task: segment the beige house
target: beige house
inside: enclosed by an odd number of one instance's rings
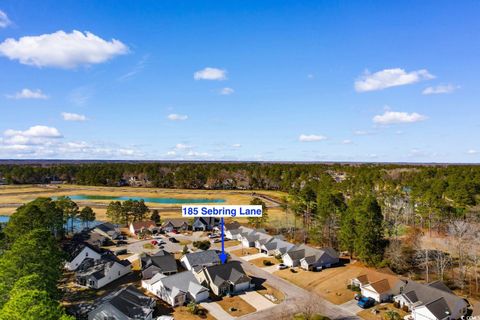
[[[251,278],[247,276],[241,265],[241,263],[237,261],[232,261],[225,264],[216,265],[202,268],[195,272],[194,273],[199,282],[204,286],[209,287],[214,294],[218,296],[223,296],[229,294],[245,291],[251,288]]]

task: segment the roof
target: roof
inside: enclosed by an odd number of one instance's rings
[[[402,281],[397,276],[390,274],[383,273],[372,269],[369,269],[365,271],[367,272],[361,274],[354,278],[356,278],[363,285],[367,285],[365,284],[376,282],[380,280],[386,279],[388,281],[391,288],[395,287],[398,283],[398,281]]]
[[[106,271],[115,264],[119,264],[125,267],[131,265],[131,262],[127,260],[119,260],[117,257],[110,253],[105,253],[97,260],[90,258],[86,258],[80,265],[77,269],[77,273],[76,273],[78,277],[87,277],[91,276],[98,280],[104,278],[106,275]]]
[[[267,250],[274,250],[282,248],[286,248],[285,252],[289,250],[288,249],[295,247],[295,245],[281,239],[277,238],[272,238],[270,241],[263,245],[263,247]]]
[[[339,257],[338,253],[332,248],[331,247],[321,248],[323,249],[318,249],[310,247],[305,247],[305,256],[303,259],[308,265],[313,264],[324,256],[326,256],[330,257],[334,259],[338,259]]]
[[[186,223],[188,226],[189,221],[188,219],[184,219],[178,218],[180,219],[172,219],[166,220],[162,226],[165,226],[169,224],[172,224],[173,227],[180,227],[184,225]]]
[[[182,292],[186,293],[188,292],[195,296],[199,293],[204,291],[208,291],[208,289],[202,286],[192,272],[188,271],[184,271],[170,276],[166,276],[159,274],[155,275],[150,281],[150,284],[161,282],[163,286],[172,296],[176,296],[178,293]]]
[[[219,223],[220,219],[219,218],[211,217],[195,217],[193,223],[200,223],[206,226],[210,226],[212,227]]]
[[[452,293],[452,292],[446,285],[439,281],[437,281],[427,284],[423,284],[413,281],[408,281],[403,290],[403,295],[406,299],[412,303],[418,303],[427,304],[440,298],[443,298],[450,309],[453,310],[455,306],[462,302],[466,304],[466,302],[461,298]]]
[[[146,221],[140,221],[132,222],[131,224],[135,230],[145,229],[152,228],[156,227],[156,223],[154,221],[150,220]]]
[[[102,249],[101,249],[98,247],[85,242],[80,242],[82,243],[76,243],[71,249],[69,254],[70,256],[70,262],[74,259],[86,248],[88,248],[98,253],[98,254],[102,254]]]
[[[176,261],[173,255],[168,254],[166,255],[158,255],[150,256],[150,260],[151,264],[157,267],[161,270],[162,274],[164,272],[175,272],[178,270]]]
[[[115,225],[111,223],[107,222],[103,223],[102,223],[96,226],[95,227],[95,228],[100,230],[106,233],[110,231],[114,231],[113,232],[117,231],[117,229]]]
[[[202,251],[193,253],[189,253],[185,254],[183,258],[187,259],[189,263],[192,267],[199,266],[201,266],[213,264],[219,264],[220,260],[218,255],[215,250],[205,250],[207,251]]]
[[[375,282],[370,283],[369,285],[378,293],[385,293],[392,289],[387,279],[382,279]]]
[[[133,286],[131,284],[130,286],[120,289],[109,295],[103,298],[98,302],[98,306],[102,306],[104,304],[109,304],[130,319],[144,319],[153,312],[153,308],[155,304],[155,300],[146,296],[140,291]],[[95,310],[91,312],[95,313]]]
[[[229,223],[225,223],[224,225],[224,229],[227,230],[233,230],[237,229],[242,225],[236,221]]]
[[[443,319],[448,316],[452,313],[446,301],[443,297],[442,297],[423,305],[438,319]]]
[[[207,272],[214,284],[218,286],[222,285],[225,282],[236,284],[250,281],[251,279],[246,274],[241,265],[240,261],[232,261],[225,264],[216,265],[208,267],[204,267],[203,271]]]

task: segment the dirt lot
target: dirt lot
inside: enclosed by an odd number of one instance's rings
[[[232,254],[239,257],[244,256],[255,254],[259,253],[259,250],[255,248],[242,248],[244,249],[240,249],[232,251],[231,252]]]
[[[241,298],[237,296],[233,296],[231,297],[223,297],[220,301],[216,301],[226,312],[235,317],[243,316],[244,315],[249,314],[256,311],[256,309]],[[233,311],[228,310],[232,307],[236,309],[237,310]]]
[[[364,310],[358,313],[357,315],[361,317],[362,319],[371,320],[386,319],[385,317],[385,313],[390,310],[395,312],[399,314],[402,320],[404,316],[408,314],[402,310],[394,307],[392,303],[384,303],[369,309]],[[377,309],[378,313],[373,313],[372,311]]]
[[[278,264],[279,261],[276,258],[272,257],[269,257],[265,258],[259,258],[248,261],[256,266],[262,268],[267,266],[262,262],[266,261],[270,261],[272,264],[273,265]]]
[[[348,289],[346,287],[350,280],[351,279],[370,270],[360,264],[352,264],[333,268],[325,269],[319,272],[305,271],[299,268],[296,268],[297,273],[293,273],[288,269],[276,271],[275,274],[307,290],[316,292],[317,294],[335,304],[341,304],[350,300],[354,297],[354,293]]]

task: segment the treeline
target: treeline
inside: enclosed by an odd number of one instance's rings
[[[66,257],[59,244],[65,235],[64,224],[75,210],[75,206],[65,198],[54,202],[49,198],[39,198],[18,208],[0,233],[0,320],[36,319],[59,320],[69,320],[74,318],[67,315],[59,302],[61,295],[57,287],[58,283],[62,276],[62,268]]]

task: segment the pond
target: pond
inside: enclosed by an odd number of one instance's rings
[[[114,196],[92,195],[70,195],[69,197],[73,200],[107,200],[114,201],[137,200],[143,200],[148,203],[171,204],[181,204],[216,203],[222,203],[226,201],[223,199],[197,198],[172,198],[150,197],[141,197],[119,196]]]

